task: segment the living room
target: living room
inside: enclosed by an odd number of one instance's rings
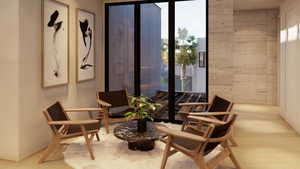
[[[134,169],[143,166],[147,168],[193,168],[227,168],[268,169],[297,168],[300,157],[300,117],[297,109],[298,101],[298,45],[300,38],[300,0],[198,0],[188,1],[164,0],[160,1],[76,0],[4,0],[0,2],[2,27],[0,31],[1,40],[1,106],[0,135],[0,168],[72,168],[85,169],[89,168]],[[226,140],[215,148],[223,160],[214,160],[214,150],[202,163],[199,157],[204,155],[199,149],[197,158],[180,149],[176,154],[166,153],[168,145],[165,139],[175,137],[171,134],[185,135],[184,127],[191,125],[193,121],[205,121],[209,126],[206,130],[234,122],[228,130]],[[148,133],[140,145],[130,139],[124,128],[143,126],[141,119],[146,119],[146,131],[134,133]],[[76,126],[81,131],[69,137],[62,137],[60,133],[69,128],[60,129],[61,126]],[[59,109],[64,117],[61,123],[56,123],[54,116]],[[121,102],[134,107],[121,115],[115,112],[125,109]],[[187,136],[198,141],[205,137],[208,141],[211,133],[205,136],[193,137],[188,132]],[[90,131],[86,125],[100,122],[101,125]],[[120,91],[121,95],[108,96],[113,91]],[[222,116],[222,123],[217,117],[207,120],[208,116]],[[112,109],[116,102],[121,108]],[[213,111],[215,105],[217,110]]]

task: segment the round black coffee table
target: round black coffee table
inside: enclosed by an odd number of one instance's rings
[[[128,148],[131,150],[149,151],[153,149],[155,146],[155,141],[162,137],[166,136],[165,134],[158,132],[155,128],[155,123],[151,122],[147,122],[147,131],[142,133],[138,132],[137,131],[137,122],[136,120],[132,120],[121,124],[114,129],[114,135],[118,138],[122,140],[124,140],[128,142]]]

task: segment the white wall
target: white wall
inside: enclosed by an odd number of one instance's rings
[[[299,55],[300,51],[300,36],[299,32],[300,16],[300,0],[286,0],[281,6],[281,12],[280,16],[281,20],[281,34],[280,55],[280,62],[281,60],[280,69],[280,104],[282,111],[281,115],[300,133],[300,111],[299,107],[300,99],[300,75],[300,59]],[[292,30],[291,28],[296,25],[297,30],[295,36],[288,30]],[[282,37],[288,36],[287,41]]]
[[[18,130],[19,126],[18,119],[19,119],[18,114],[19,110],[18,101],[19,94],[18,90],[19,64],[19,49],[18,51],[19,43],[19,0],[0,0],[0,22],[1,20],[0,35],[1,39],[0,44],[0,79],[1,77],[0,90],[1,95],[0,100],[0,116],[0,158],[4,158],[3,157],[14,160],[18,159],[19,147],[18,141],[19,139]]]
[[[20,159],[43,148],[49,141],[49,130],[42,114],[42,110],[57,100],[61,101],[64,106],[69,107],[96,107],[96,91],[98,87],[98,82],[99,76],[97,76],[96,80],[80,83],[76,83],[76,22],[76,8],[81,8],[96,13],[96,40],[95,44],[96,48],[96,63],[100,62],[98,57],[102,55],[101,38],[102,25],[101,10],[101,1],[97,0],[67,0],[61,1],[69,4],[70,16],[69,20],[70,28],[70,36],[69,40],[70,44],[70,70],[70,82],[68,86],[49,89],[41,89],[41,32],[41,0],[27,0],[25,1],[20,1],[21,12],[20,23],[20,51],[21,61],[19,73],[20,75],[20,95],[19,99],[20,105],[20,132]],[[99,72],[99,66],[97,66],[97,72]]]
[[[103,90],[103,76],[104,72],[103,57],[103,18],[102,1],[98,0],[59,0],[62,2],[69,4],[70,16],[70,35],[69,39],[70,43],[70,56],[69,64],[70,82],[68,86],[45,89],[41,89],[41,53],[42,49],[41,32],[41,0],[6,0],[5,2],[1,1],[0,5],[1,9],[1,22],[5,24],[5,30],[1,24],[1,54],[0,63],[1,85],[0,89],[2,95],[0,99],[1,108],[0,129],[1,136],[0,147],[0,159],[19,160],[45,147],[49,143],[51,136],[50,130],[42,113],[45,108],[56,101],[60,101],[66,107],[96,107],[96,90]],[[76,36],[75,13],[78,7],[96,13],[96,37],[95,41],[96,51],[96,79],[88,82],[76,83]],[[87,117],[75,113],[72,118]]]

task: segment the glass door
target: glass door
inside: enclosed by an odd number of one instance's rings
[[[108,53],[106,65],[108,68],[106,79],[108,82],[109,90],[113,90],[128,89],[129,94],[133,95],[135,91],[134,90],[134,51],[134,43],[135,33],[134,21],[135,17],[134,12],[134,5],[115,5],[107,7],[108,13],[108,25],[109,29],[107,30],[108,34],[107,38],[108,48]]]
[[[207,94],[208,88],[207,76],[208,72],[207,65],[208,62],[207,57],[207,21],[206,0],[194,0],[192,1],[181,1],[175,2],[175,92],[175,105],[180,103],[191,102],[207,102]],[[181,120],[181,117],[177,114],[181,107],[175,106],[175,120]]]
[[[169,79],[168,76],[169,71],[168,58],[168,3],[166,2],[164,3],[151,3],[141,4],[141,24],[141,42],[141,57],[141,82],[140,86],[141,90],[141,94],[152,99],[156,102],[160,103],[162,105],[154,114],[155,119],[161,119],[168,120],[169,95],[168,84]]]
[[[179,1],[167,1],[151,3],[146,1],[126,2],[106,4],[106,38],[105,65],[106,74],[105,86],[106,90],[115,90],[127,88],[131,95],[142,95],[148,97],[162,105],[154,114],[156,120],[179,122],[182,120],[179,114],[180,108],[177,103],[207,101],[208,95],[208,80],[207,29],[207,0]]]

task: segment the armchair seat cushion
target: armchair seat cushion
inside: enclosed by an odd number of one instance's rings
[[[128,112],[133,111],[133,109],[128,107],[129,106],[121,106],[123,107],[114,108],[111,110],[112,114],[108,117],[111,118],[123,118],[127,117],[124,115]]]
[[[76,125],[72,125],[74,126],[69,126],[68,130],[68,134],[71,134],[78,133],[82,132],[81,127],[82,126]],[[99,130],[100,126],[100,122],[99,124],[95,123],[97,124],[90,124],[84,125],[87,132],[94,130]]]
[[[192,150],[196,149],[201,143],[202,142],[194,141],[189,139],[183,138],[175,137],[172,139],[172,143],[179,145],[187,149]],[[198,131],[195,130],[191,128],[187,128],[187,129],[183,131],[185,132],[201,136],[203,135]]]

